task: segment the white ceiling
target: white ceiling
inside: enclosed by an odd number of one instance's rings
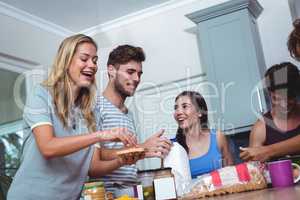
[[[73,32],[78,32],[121,17],[138,11],[170,1],[171,0],[0,0],[0,1],[13,7],[26,12],[34,16],[36,16],[50,22],[69,30]]]

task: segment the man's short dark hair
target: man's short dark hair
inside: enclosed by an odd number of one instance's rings
[[[284,89],[286,89],[288,97],[290,97],[294,98],[300,95],[300,77],[298,67],[293,64],[289,62],[285,62],[278,64],[274,65],[267,70],[265,74],[265,83],[267,88],[269,92],[273,92],[277,90]]]
[[[110,52],[108,60],[107,65],[112,65],[116,67],[117,69],[120,64],[125,64],[131,61],[141,62],[145,61],[145,55],[143,49],[140,47],[136,47],[129,45],[120,45],[112,51]]]

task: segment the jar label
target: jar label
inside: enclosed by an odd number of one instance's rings
[[[84,200],[92,200],[92,197],[89,195],[85,195],[84,198]]]

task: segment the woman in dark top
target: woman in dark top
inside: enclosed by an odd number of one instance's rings
[[[265,75],[265,84],[271,98],[271,110],[255,123],[250,135],[250,148],[242,148],[241,158],[245,160],[257,160],[264,161],[274,157],[284,156],[290,154],[300,153],[299,148],[288,150],[289,146],[293,147],[297,144],[297,139],[295,140],[300,134],[300,105],[298,99],[300,95],[300,77],[298,68],[291,63],[287,62],[275,65],[268,69]],[[290,141],[287,144],[282,142],[288,140]],[[262,156],[258,156],[259,153]]]
[[[264,120],[269,122],[267,123],[265,123],[265,133],[266,131],[265,141],[263,145],[269,145],[277,143],[294,137],[295,136],[300,135],[300,124],[295,128],[290,130],[286,130],[286,131],[279,129],[274,122],[271,112],[269,112],[264,115]],[[297,123],[296,124],[297,126]]]

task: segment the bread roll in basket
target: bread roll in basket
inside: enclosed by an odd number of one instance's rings
[[[184,200],[189,200],[226,194],[231,193],[235,193],[254,190],[262,189],[267,187],[267,183],[264,174],[265,167],[264,164],[257,162],[249,162],[245,163],[242,163],[238,165],[225,167],[204,175],[198,177],[194,184],[192,184],[189,192],[185,194],[179,199]]]

